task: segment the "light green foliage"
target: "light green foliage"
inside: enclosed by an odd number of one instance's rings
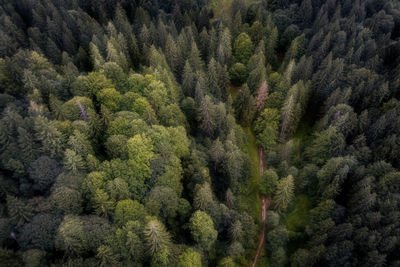
[[[102,89],[110,88],[114,87],[111,81],[112,80],[107,79],[103,73],[97,72],[92,72],[85,76],[79,76],[74,82],[72,87],[74,95],[79,96],[87,96],[93,99]]]
[[[122,96],[121,95],[115,88],[104,88],[97,93],[97,101],[101,103],[107,107],[110,111],[115,112],[119,110],[120,108],[120,104],[122,100]]]
[[[200,267],[202,266],[201,255],[200,253],[191,248],[189,248],[185,250],[179,257],[177,266],[180,267]]]
[[[185,115],[183,113],[177,104],[172,104],[170,105],[161,107],[159,114],[160,120],[161,123],[166,126],[183,126],[187,128],[188,127]]]
[[[209,251],[212,247],[217,238],[218,232],[214,229],[214,225],[212,220],[210,216],[206,213],[202,211],[196,211],[192,216],[190,220],[190,229],[193,239],[196,241],[200,248],[204,249],[205,251]]]
[[[83,120],[82,111],[79,105],[80,103],[81,105],[85,111],[92,110],[94,109],[93,103],[89,98],[80,96],[75,96],[75,97],[66,102],[62,104],[61,109],[62,117],[66,119],[71,121],[78,120]]]
[[[280,180],[279,181],[276,188],[275,194],[273,198],[273,203],[274,209],[280,213],[285,212],[289,205],[293,199],[294,195],[294,181],[293,176],[290,175]]]
[[[129,187],[127,183],[123,180],[119,178],[117,178],[112,181],[108,181],[107,185],[106,186],[106,190],[112,200],[117,201],[127,199],[130,197]]]
[[[163,250],[168,248],[171,244],[171,239],[170,235],[166,230],[163,224],[157,220],[155,219],[151,219],[147,224],[143,231],[147,248],[148,248],[148,252],[150,255],[154,255],[159,252]]]
[[[141,178],[145,178],[149,176],[151,172],[150,167],[150,162],[154,156],[153,148],[154,149],[151,139],[142,133],[141,135],[136,135],[128,140],[127,144],[128,150],[129,163],[132,167],[137,177]]]
[[[146,216],[146,212],[144,206],[137,201],[135,200],[128,199],[126,200],[122,200],[117,203],[115,210],[115,217],[114,215],[115,221],[119,224],[117,225],[123,225],[129,221],[134,220],[142,220]]]
[[[114,254],[114,253],[110,247],[103,245],[98,248],[96,258],[98,258],[100,262],[100,267],[115,266],[119,265],[118,264],[118,256]]]
[[[236,39],[234,43],[234,55],[237,61],[242,62],[240,63],[246,64],[250,58],[253,52],[254,47],[250,37],[245,33],[241,33]]]
[[[85,169],[86,167],[85,163],[81,156],[74,151],[69,149],[68,148],[65,152],[64,159],[64,167],[65,169],[74,173],[76,173]]]
[[[107,130],[107,133],[109,136],[114,135],[124,135],[129,138],[134,136],[142,132],[147,128],[147,124],[141,119],[133,118],[128,118],[120,116],[118,116],[118,117],[111,121],[109,126]],[[131,115],[135,115],[134,113]]]
[[[109,196],[106,192],[101,189],[97,189],[94,194],[93,199],[93,205],[96,214],[102,216],[106,217],[111,214],[114,209],[115,201],[111,200]]]
[[[50,154],[50,156],[55,157],[59,156],[62,152],[63,145],[62,134],[49,122],[47,118],[41,116],[37,116],[34,121],[34,127],[36,134],[36,138],[41,141],[44,151]]]
[[[70,255],[79,255],[87,251],[88,246],[87,242],[88,242],[84,231],[83,222],[79,216],[66,215],[63,220],[59,227],[55,240],[56,249],[64,251]]]

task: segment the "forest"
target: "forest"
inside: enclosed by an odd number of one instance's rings
[[[0,266],[68,266],[72,267],[145,266],[157,267],[322,266],[400,266],[400,2],[396,0],[0,0]]]

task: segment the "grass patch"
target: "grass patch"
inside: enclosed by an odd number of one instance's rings
[[[302,231],[305,227],[308,221],[308,214],[311,207],[311,202],[308,196],[303,194],[301,195],[297,195],[295,199],[295,203],[293,209],[289,211],[285,218],[285,224],[287,228],[290,232],[298,232]]]
[[[242,149],[249,156],[251,163],[251,175],[247,183],[243,184],[243,188],[242,192],[247,192],[240,195],[240,209],[247,211],[258,223],[261,223],[260,213],[261,207],[260,199],[258,189],[258,185],[260,177],[258,168],[259,164],[258,149],[256,143],[256,139],[253,132],[248,127],[244,128],[243,126],[243,130],[247,137],[248,141],[247,145]]]

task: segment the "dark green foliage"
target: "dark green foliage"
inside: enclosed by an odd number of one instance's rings
[[[260,236],[260,195],[271,201],[266,214],[265,246],[256,265],[285,266],[398,266],[400,162],[400,26],[398,1],[310,1],[279,0],[263,1],[228,0],[220,1],[55,1],[39,0],[35,1],[3,1],[0,5],[0,256],[0,266],[251,266]],[[264,173],[259,173],[262,161]]]
[[[247,77],[247,69],[245,65],[241,63],[235,63],[232,67],[229,72],[230,76],[231,83],[235,85],[240,85],[244,83],[246,81]]]
[[[239,123],[245,126],[249,126],[252,121],[255,111],[255,101],[252,95],[251,95],[248,87],[245,83],[240,89],[240,90],[233,103],[233,105],[235,112],[235,116]]]
[[[46,156],[42,156],[33,162],[32,162],[29,173],[30,179],[32,179],[34,184],[33,188],[41,192],[45,192],[49,187],[55,180],[56,176],[61,172],[61,168],[56,161]]]

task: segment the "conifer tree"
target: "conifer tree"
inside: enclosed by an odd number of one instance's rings
[[[233,103],[233,105],[235,112],[235,116],[239,123],[243,125],[249,125],[251,122],[253,118],[255,110],[255,104],[253,96],[251,95],[248,87],[245,83],[240,89],[240,90]]]
[[[273,205],[275,210],[281,213],[286,211],[286,210],[293,199],[294,193],[294,182],[293,177],[294,176],[290,175],[280,180],[279,181],[276,188],[275,194],[273,198]]]
[[[9,195],[7,195],[7,210],[8,214],[15,225],[20,226],[22,226],[25,222],[30,220],[33,215],[32,210],[32,208],[21,200],[13,196]]]
[[[169,248],[171,244],[171,240],[170,235],[166,230],[163,224],[156,219],[151,219],[147,224],[143,231],[144,236],[147,247],[150,255],[154,255],[164,249],[168,249]]]

